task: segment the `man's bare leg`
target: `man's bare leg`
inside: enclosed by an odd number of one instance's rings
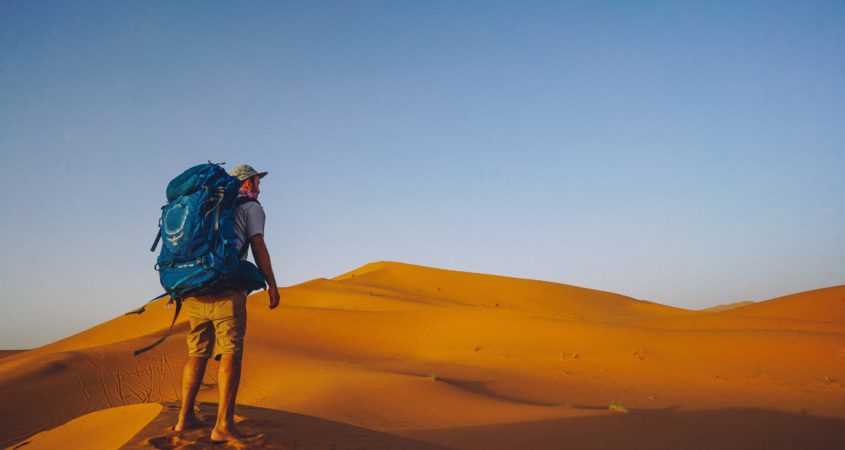
[[[178,422],[174,428],[175,431],[181,431],[192,426],[204,424],[196,417],[194,410],[195,399],[202,381],[208,360],[207,358],[193,356],[189,356],[184,366],[182,380],[182,390],[181,409],[178,418]]]
[[[218,382],[219,400],[216,424],[211,433],[211,439],[215,441],[220,441],[234,439],[240,436],[235,427],[234,420],[234,411],[235,403],[241,372],[241,357],[231,354],[222,354],[220,360],[218,376]]]

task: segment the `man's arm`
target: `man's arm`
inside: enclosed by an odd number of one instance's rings
[[[252,248],[253,256],[257,265],[264,275],[268,283],[268,294],[270,301],[269,307],[272,309],[278,306],[279,302],[279,294],[271,263],[270,256],[268,251],[262,234],[256,234],[249,238],[249,242]]]

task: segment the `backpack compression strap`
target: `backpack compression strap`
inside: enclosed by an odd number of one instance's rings
[[[136,350],[133,353],[135,357],[150,350],[162,343],[170,334],[177,318],[181,310],[182,302],[180,298],[177,297],[170,300],[175,302],[175,310],[174,315],[172,321],[168,330],[153,343],[143,348]]]
[[[123,315],[137,314],[141,314],[146,311],[145,310],[146,306],[155,301],[161,298],[165,297],[169,295],[166,291],[165,293],[161,294],[162,295],[157,296],[150,300],[138,309],[126,313]]]
[[[152,246],[150,250],[152,252],[154,252],[160,240],[162,235],[162,231],[161,229],[162,225],[162,221],[160,217],[159,219],[159,229],[156,237]]]
[[[168,304],[175,301],[176,305],[174,316],[168,331],[152,344],[148,346],[133,352],[135,356],[137,356],[153,348],[161,343],[168,337],[179,314],[182,302],[181,303],[182,297],[185,293],[178,294],[175,292],[171,293],[165,293],[154,298],[138,309],[127,313],[124,315],[135,314],[140,314],[144,312],[147,305],[152,302],[168,295],[170,295],[171,298]],[[178,286],[187,278],[183,278],[175,284]]]

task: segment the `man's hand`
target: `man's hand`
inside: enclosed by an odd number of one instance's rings
[[[269,304],[269,308],[272,309],[276,308],[279,304],[279,292],[277,286],[268,286],[268,296],[270,301]]]

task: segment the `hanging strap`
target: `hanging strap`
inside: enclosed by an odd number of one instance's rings
[[[219,230],[219,226],[220,210],[222,202],[224,198],[225,191],[223,187],[218,188],[218,196],[217,203],[215,208],[214,227],[215,235]]]
[[[150,250],[152,252],[154,252],[161,238],[162,233],[161,232],[161,228],[159,228],[159,230],[152,246]]]
[[[147,302],[141,307],[135,310],[126,313],[123,315],[137,314],[141,314],[145,311],[145,307],[151,303],[161,298],[165,297],[170,295],[166,292],[162,294],[153,298]]]
[[[182,302],[180,298],[176,297],[177,298],[171,298],[171,301],[175,301],[175,310],[174,315],[172,321],[168,330],[153,343],[143,348],[134,351],[132,355],[137,356],[150,350],[154,348],[163,342],[170,334],[177,319],[181,309]]]
[[[125,314],[140,314],[144,312],[145,308],[149,303],[169,295],[172,296],[168,304],[175,302],[176,306],[174,316],[170,326],[167,332],[152,344],[148,346],[133,352],[135,356],[137,356],[153,348],[161,343],[168,337],[179,314],[182,302],[182,297],[190,293],[184,291],[177,294],[179,285],[188,279],[190,274],[184,277],[176,283],[176,286],[171,293],[165,293],[151,300],[138,309]]]

